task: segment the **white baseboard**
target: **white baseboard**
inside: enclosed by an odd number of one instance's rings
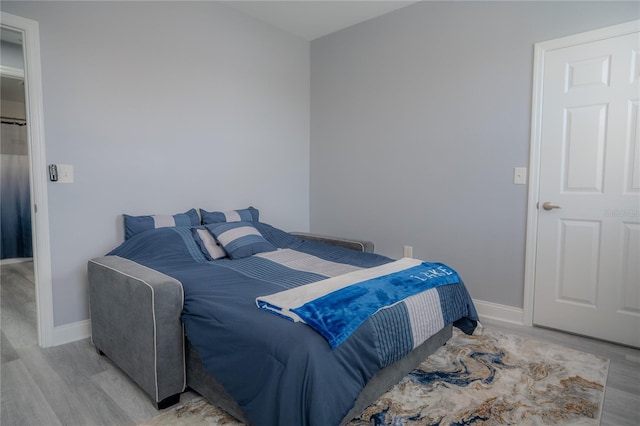
[[[91,321],[89,319],[77,322],[60,326],[54,327],[53,346],[61,345],[90,337],[91,333]]]
[[[485,319],[496,321],[505,322],[523,325],[523,309],[479,300],[473,300],[481,322]],[[91,321],[88,319],[78,322],[55,327],[54,328],[53,346],[56,346],[91,337]]]
[[[481,322],[485,319],[502,322],[506,322],[520,325],[524,325],[523,316],[523,309],[504,305],[497,304],[480,300],[473,300]]]

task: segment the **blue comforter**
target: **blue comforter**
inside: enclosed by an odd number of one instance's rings
[[[326,340],[306,324],[287,321],[258,309],[254,303],[257,297],[331,277],[311,267],[295,268],[295,262],[284,264],[259,255],[237,260],[224,259],[207,261],[188,228],[158,228],[132,237],[110,253],[136,262],[180,280],[184,289],[184,305],[182,317],[188,339],[199,353],[207,371],[221,382],[229,394],[234,397],[254,425],[337,425],[351,408],[362,389],[375,372],[402,357],[415,346],[411,338],[396,339],[387,331],[388,320],[407,308],[401,303],[379,312],[361,325],[344,343],[332,350]],[[277,247],[296,253],[303,253],[328,264],[356,268],[368,268],[388,263],[392,260],[382,256],[301,240],[263,223],[254,223],[262,235]],[[439,310],[443,325],[453,323],[469,334],[474,330],[477,313],[462,282],[438,287]]]

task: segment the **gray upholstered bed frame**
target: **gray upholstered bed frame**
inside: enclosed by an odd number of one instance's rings
[[[133,380],[149,395],[157,408],[164,408],[179,402],[180,394],[190,388],[242,421],[249,423],[236,401],[230,397],[219,382],[206,372],[199,355],[185,337],[180,318],[183,304],[183,290],[180,282],[164,274],[126,259],[115,256],[106,256],[92,259],[88,264],[92,341],[99,353],[104,354]],[[369,405],[451,337],[451,326],[448,326],[399,361],[377,372],[363,390],[352,408],[342,421],[343,425],[358,415]],[[298,237],[342,246],[362,251],[373,252],[372,242],[331,238],[305,233],[293,233]]]

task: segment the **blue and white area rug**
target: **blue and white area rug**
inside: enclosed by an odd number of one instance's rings
[[[485,328],[480,335],[467,336],[454,329],[454,335],[448,343],[437,351],[363,412],[360,417],[350,422],[348,426],[381,425],[411,426],[418,425],[599,425],[609,361],[590,354],[508,333]],[[147,422],[144,426],[183,425],[240,425],[238,421],[198,397]]]

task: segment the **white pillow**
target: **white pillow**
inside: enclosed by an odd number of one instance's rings
[[[210,257],[214,260],[226,257],[226,253],[223,248],[219,246],[217,242],[210,232],[205,229],[198,229],[197,232],[198,235],[202,241],[204,246]]]

